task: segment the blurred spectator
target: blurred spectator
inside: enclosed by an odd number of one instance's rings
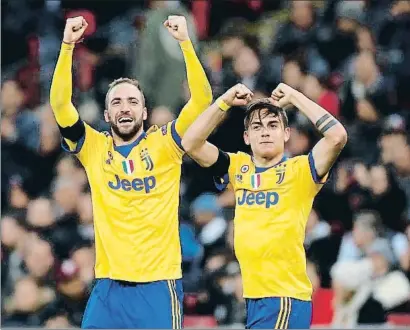
[[[227,228],[227,222],[222,216],[220,207],[218,203],[217,195],[206,193],[199,196],[192,204],[192,209],[195,225],[197,226],[199,242],[204,246],[204,258],[207,259],[212,252],[224,246],[225,242],[225,235]]]
[[[23,257],[24,267],[28,273],[36,279],[38,283],[53,285],[55,280],[55,265],[56,259],[52,251],[52,247],[48,241],[41,239],[37,236],[33,236],[27,243],[24,248]]]
[[[26,188],[22,177],[18,175],[15,175],[10,178],[9,187],[10,187],[9,194],[10,207],[14,209],[19,209],[21,210],[26,208],[30,199],[30,197],[27,192],[25,188]]]
[[[385,167],[381,165],[374,165],[363,175],[368,176],[362,184],[364,189],[369,189],[371,195],[367,202],[362,207],[377,211],[380,216],[384,226],[394,231],[403,231],[405,227],[405,222],[404,218],[406,210],[406,195],[399,187],[392,173],[389,173]]]
[[[45,328],[53,329],[70,328],[71,328],[71,324],[70,324],[66,315],[65,314],[59,315],[58,314],[56,315],[51,317],[46,320],[45,324]]]
[[[363,19],[363,9],[364,1],[349,1],[343,0],[341,1],[334,1],[330,2],[331,5],[330,10],[334,19],[328,22],[324,22],[317,33],[317,45],[319,52],[325,59],[328,63],[331,71],[339,71],[351,54],[355,52],[355,34],[356,30]]]
[[[52,291],[39,287],[35,280],[29,277],[22,278],[16,282],[15,290],[13,295],[6,306],[7,315],[2,323],[3,326],[10,327],[20,327],[27,326],[36,327],[40,326],[42,322],[41,313],[41,308],[52,301],[54,297]]]
[[[195,232],[192,226],[186,223],[182,223],[180,226],[180,236],[182,252],[182,266],[184,274],[183,280],[184,288],[184,292],[196,292],[199,282],[202,270],[201,265],[203,258],[203,248],[195,236]]]
[[[409,138],[406,131],[391,131],[385,133],[381,138],[380,142],[381,150],[381,155],[384,163],[392,165],[396,175],[399,186],[405,192],[407,199],[407,222],[410,218],[410,164],[409,160],[410,154],[410,147]]]
[[[60,308],[65,310],[68,314],[70,323],[76,326],[80,326],[83,315],[87,302],[88,296],[87,283],[82,280],[78,266],[71,260],[64,260],[56,274],[57,288],[57,299],[56,303]]]
[[[307,96],[325,109],[331,114],[337,118],[340,114],[340,107],[338,95],[334,92],[327,88],[322,78],[318,77],[314,75],[310,74],[305,77],[303,83],[302,92]]]
[[[384,23],[380,28],[378,39],[379,44],[386,54],[390,71],[397,76],[397,93],[399,104],[403,107],[410,107],[410,99],[408,91],[408,88],[410,80],[410,40],[410,5],[409,1],[401,0],[394,0],[391,5],[390,12],[391,16],[390,19],[386,19]]]
[[[150,116],[150,120],[149,118],[150,125],[156,125],[160,127],[175,119],[175,115],[168,107],[164,106],[159,106],[151,110]]]
[[[4,81],[1,91],[1,107],[2,111],[1,130],[2,141],[4,140],[11,143],[18,143],[34,151],[38,151],[40,144],[40,123],[38,117],[33,113],[27,109],[23,109],[24,103],[24,96],[22,88],[19,85],[17,81],[10,80],[5,82]]]
[[[178,114],[181,109],[176,108],[179,104],[182,91],[182,85],[186,75],[185,70],[185,66],[182,53],[178,44],[167,32],[163,25],[163,23],[169,15],[183,15],[187,18],[191,39],[194,45],[196,45],[196,36],[194,27],[191,16],[181,4],[177,1],[172,2],[166,1],[150,1],[151,10],[146,13],[146,22],[145,27],[141,34],[140,52],[138,57],[141,61],[138,65],[138,71],[133,73],[140,81],[147,98],[148,103],[151,108],[163,105],[169,107],[174,114]]]
[[[305,72],[306,74],[306,69],[301,61],[293,60],[289,60],[284,63],[282,70],[282,79],[284,83],[298,90],[301,90],[304,76]]]
[[[313,144],[313,135],[311,131],[308,127],[301,125],[291,125],[291,136],[289,140],[286,145],[286,150],[288,154],[292,157],[305,154],[310,151]]]
[[[290,1],[290,8],[291,6],[289,21],[284,24],[277,32],[277,38],[274,46],[272,52],[285,55],[289,55],[293,52],[297,51],[301,48],[311,45],[311,42],[315,39],[316,25],[316,16],[312,1]]]
[[[329,236],[331,232],[331,228],[329,224],[319,218],[319,216],[316,210],[312,209],[310,213],[306,227],[305,241],[304,242],[305,246],[309,246],[310,245],[315,241]]]
[[[94,238],[93,215],[92,203],[91,194],[87,193],[80,195],[78,202],[77,209],[79,219],[79,226],[78,230],[81,237],[86,240],[91,240]]]

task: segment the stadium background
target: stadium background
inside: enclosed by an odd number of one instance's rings
[[[59,51],[65,18],[82,15],[89,23],[84,42],[76,47],[74,63],[75,103],[83,119],[98,129],[107,129],[102,119],[105,92],[110,81],[125,76],[139,79],[148,101],[149,119],[145,125],[162,124],[173,119],[188,98],[183,59],[178,44],[163,30],[162,23],[170,13],[189,16],[191,37],[205,66],[216,96],[237,82],[242,82],[255,91],[257,96],[269,95],[272,88],[282,81],[302,91],[342,121],[349,131],[349,142],[329,180],[317,198],[307,227],[306,244],[309,274],[315,289],[313,322],[316,327],[330,325],[345,328],[361,325],[410,324],[410,243],[410,140],[408,133],[410,102],[410,1],[369,0],[365,1],[260,1],[256,0],[146,1],[10,1],[2,1],[1,175],[2,209],[1,228],[1,280],[2,326],[79,327],[93,277],[93,218],[86,175],[75,159],[61,152],[59,134],[48,101],[50,82]],[[184,303],[186,327],[242,326],[245,316],[239,269],[232,251],[232,223],[234,200],[230,191],[217,195],[210,176],[187,158],[183,165],[181,208],[181,236],[186,297]],[[211,137],[211,141],[226,151],[247,150],[242,139],[244,109],[232,109],[228,118]],[[306,153],[318,138],[310,123],[296,111],[290,111],[292,136],[286,151],[291,156]]]

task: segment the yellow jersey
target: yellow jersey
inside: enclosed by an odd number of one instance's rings
[[[135,282],[147,282],[182,278],[181,263],[181,251],[179,235],[179,205],[181,166],[183,153],[180,138],[175,129],[175,120],[160,128],[154,127],[143,133],[136,141],[124,148],[115,146],[109,132],[98,132],[86,124],[85,136],[76,144],[76,150],[70,151],[76,154],[86,171],[91,189],[94,219],[96,258],[95,272],[97,278],[107,278]],[[64,143],[66,151],[68,146]]]
[[[306,259],[304,247],[305,228],[315,195],[318,193],[327,176],[318,181],[312,155],[306,156],[300,156],[288,159],[284,157],[277,165],[269,168],[256,168],[250,155],[240,152],[235,154],[229,153],[230,163],[228,173],[229,181],[232,185],[235,193],[236,202],[234,222],[234,245],[235,253],[240,265],[243,282],[244,298],[285,297],[289,297],[307,301],[311,300],[312,286],[306,271]]]

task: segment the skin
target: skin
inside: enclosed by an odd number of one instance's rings
[[[147,111],[141,91],[135,86],[129,83],[122,83],[115,86],[109,93],[107,110],[105,110],[104,115],[105,121],[111,125],[112,132],[116,139],[116,144],[120,145],[128,143],[142,133],[143,127],[143,121],[147,119]],[[125,119],[129,119],[131,122],[120,122]]]
[[[290,131],[289,127],[284,127],[283,123],[277,115],[267,113],[267,109],[261,109],[261,118],[259,118],[257,112],[253,114],[248,128],[244,133],[244,140],[246,144],[250,146],[254,157],[255,164],[265,165],[271,163],[278,163],[284,154],[285,143],[290,139]]]

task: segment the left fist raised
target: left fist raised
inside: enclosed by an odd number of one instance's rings
[[[296,90],[289,86],[283,83],[281,83],[272,91],[271,98],[273,105],[274,105],[281,108],[287,108],[288,106],[292,105],[292,99],[296,92]]]
[[[189,35],[188,30],[186,18],[183,16],[169,16],[167,20],[164,22],[164,26],[166,27],[168,31],[174,38],[180,42],[184,41],[189,39]]]

